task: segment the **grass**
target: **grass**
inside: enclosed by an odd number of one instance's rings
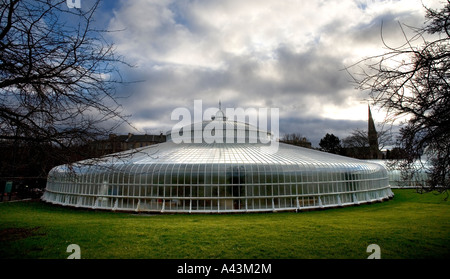
[[[450,258],[450,203],[444,200],[444,196],[431,193],[419,194],[412,190],[394,190],[395,196],[391,201],[353,207],[296,213],[291,212],[281,213],[214,215],[144,215],[73,209],[38,202],[0,203],[0,258],[7,259],[65,259],[71,254],[65,251],[69,244],[78,244],[81,249],[81,258],[88,259],[283,259],[361,259],[369,257],[366,249],[369,244],[375,243],[381,247],[381,257],[395,259]]]

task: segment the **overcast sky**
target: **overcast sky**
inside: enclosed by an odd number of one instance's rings
[[[356,90],[344,68],[361,59],[384,51],[380,33],[383,22],[383,37],[389,45],[398,46],[404,41],[398,23],[421,27],[425,21],[422,3],[430,7],[440,7],[440,1],[424,0],[319,0],[315,1],[275,0],[131,0],[103,1],[97,15],[97,23],[111,30],[122,30],[108,34],[108,39],[114,43],[120,56],[136,67],[120,69],[122,76],[128,81],[141,81],[118,88],[118,96],[129,96],[120,101],[137,129],[134,133],[164,133],[178,122],[170,119],[172,111],[179,106],[193,110],[194,100],[202,100],[204,109],[217,106],[220,99],[224,108],[280,108],[280,133],[299,133],[308,138],[316,146],[325,133],[332,133],[343,139],[354,129],[367,129],[367,93]],[[374,108],[372,112],[378,122],[383,121],[384,113]]]

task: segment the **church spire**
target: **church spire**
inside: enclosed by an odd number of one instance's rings
[[[370,154],[370,158],[374,159],[378,159],[381,157],[380,154],[378,143],[378,137],[373,118],[371,112],[370,105],[368,105],[368,135]]]

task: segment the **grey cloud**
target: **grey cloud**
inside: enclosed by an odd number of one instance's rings
[[[337,120],[322,118],[304,118],[300,117],[296,118],[293,117],[280,120],[280,134],[298,133],[304,136],[312,143],[313,147],[319,147],[320,140],[328,133],[333,134],[342,140],[344,138],[350,135],[351,131],[358,129],[366,129],[367,125],[366,121]]]
[[[218,43],[223,39],[214,27],[196,18],[195,8],[196,2],[178,1],[163,9],[166,14],[159,16],[159,25],[146,26],[141,13],[134,23],[133,13],[141,8],[136,5],[129,11],[118,19],[119,23],[129,24],[126,34],[118,35],[118,45],[124,45],[124,49],[132,52],[120,54],[134,58],[140,63],[137,68],[127,69],[122,73],[126,80],[141,80],[118,89],[120,96],[129,96],[122,102],[126,111],[131,114],[136,122],[151,120],[165,125],[170,122],[170,114],[173,109],[180,106],[192,108],[194,99],[202,99],[207,107],[217,105],[218,100],[230,107],[250,107],[263,104],[269,107],[279,107],[288,115],[299,115],[295,118],[282,118],[280,125],[284,132],[297,132],[297,128],[306,131],[304,135],[317,142],[329,131],[341,137],[348,130],[364,127],[363,122],[325,119],[320,118],[324,105],[331,104],[335,106],[345,107],[347,99],[354,98],[355,91],[348,75],[344,70],[343,60],[352,55],[351,50],[365,45],[380,44],[380,20],[386,22],[386,34],[392,35],[397,19],[407,18],[409,16],[401,12],[387,12],[350,28],[345,18],[340,18],[325,26],[321,26],[317,33],[317,38],[331,38],[344,49],[338,52],[320,40],[314,40],[300,51],[292,41],[280,41],[278,47],[268,53],[246,52],[238,52],[230,53]],[[213,53],[210,58],[197,65],[187,65],[193,60],[184,60],[177,64],[176,58],[183,57],[184,52],[188,56],[201,59],[210,48]],[[413,15],[409,21],[418,21],[419,15]],[[275,75],[266,74],[268,65]],[[156,7],[150,7],[150,11],[155,11]],[[197,39],[201,42],[197,49]],[[248,49],[254,49],[249,44]]]
[[[400,24],[408,34],[412,31],[407,26],[420,27],[424,22],[424,13],[414,13],[403,11],[388,11],[373,17],[369,22],[361,22],[357,25],[351,28],[344,38],[347,42],[345,43],[352,46],[355,48],[365,46],[379,47],[381,52],[383,45],[383,40],[392,47],[397,47],[405,43]],[[323,28],[323,32],[330,33],[341,34],[347,23],[343,18],[335,21]]]
[[[281,91],[288,93],[302,93],[326,95],[327,98],[336,96],[338,92],[349,87],[348,79],[342,70],[343,66],[341,58],[325,53],[319,53],[318,48],[313,48],[303,53],[297,53],[293,52],[287,48],[283,47],[278,50],[279,66],[281,72],[284,79],[280,85]],[[336,98],[335,102],[342,99]]]
[[[276,66],[282,79],[276,81],[258,74],[261,66],[258,60],[248,56],[229,58],[227,69],[209,70],[192,67],[165,66],[158,68],[151,67],[133,68],[125,74],[126,78],[142,81],[124,86],[122,95],[130,96],[124,100],[124,107],[133,114],[133,119],[139,121],[145,118],[159,120],[164,123],[170,116],[170,112],[176,107],[190,107],[194,99],[201,99],[215,106],[219,98],[225,103],[234,107],[251,106],[256,102],[260,104],[262,100],[266,105],[291,109],[291,105],[298,104],[303,114],[313,109],[306,104],[312,101],[320,101],[324,103],[342,104],[347,97],[345,89],[351,88],[344,73],[338,68],[342,65],[339,59],[325,54],[321,55],[314,50],[303,53],[295,53],[286,49],[281,49],[277,52],[278,60]],[[228,90],[240,93],[235,96],[218,95],[220,93]]]

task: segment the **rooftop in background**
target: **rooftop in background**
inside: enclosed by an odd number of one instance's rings
[[[95,153],[99,156],[119,152],[152,145],[164,142],[166,142],[166,136],[162,134],[156,135],[151,135],[147,134],[141,135],[137,135],[130,133],[127,135],[122,135],[110,134],[108,139],[97,141],[91,144],[91,147]]]

